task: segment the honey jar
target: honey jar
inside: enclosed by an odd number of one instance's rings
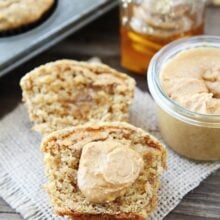
[[[190,36],[203,34],[204,28],[204,16],[205,0],[121,0],[121,43],[121,62],[122,66],[137,73],[144,74],[146,71],[149,63],[154,54],[165,45],[177,39]]]

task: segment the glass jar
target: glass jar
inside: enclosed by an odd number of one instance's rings
[[[217,6],[220,6],[220,0],[209,0],[210,3]]]
[[[179,40],[174,42],[165,47],[159,52],[154,57],[151,61],[148,71],[148,83],[149,89],[158,107],[157,114],[161,133],[166,143],[175,151],[181,155],[185,156],[185,157],[197,160],[220,160],[220,115],[202,114],[190,111],[174,102],[171,98],[169,98],[163,90],[160,83],[160,73],[163,66],[170,59],[180,52],[190,48],[205,47],[209,47],[220,48],[220,37],[208,36],[200,36]]]
[[[204,29],[204,16],[205,0],[121,0],[121,65],[126,68],[141,74],[145,73],[148,65],[153,55],[162,47],[172,41],[183,37],[202,34]]]

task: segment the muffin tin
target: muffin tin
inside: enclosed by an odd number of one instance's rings
[[[111,9],[118,4],[118,0],[85,0],[81,1],[75,0],[58,0],[56,7],[52,15],[51,15],[43,22],[37,26],[30,30],[13,36],[6,36],[0,38],[0,76],[4,75],[19,65],[35,56],[45,50],[52,46],[71,34],[106,12]]]

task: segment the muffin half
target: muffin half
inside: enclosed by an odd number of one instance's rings
[[[42,142],[41,149],[44,154],[45,170],[48,177],[48,182],[45,187],[49,195],[52,204],[57,215],[66,216],[72,219],[140,219],[138,220],[146,219],[155,207],[157,203],[157,194],[161,172],[166,168],[166,151],[164,146],[156,139],[141,129],[124,122],[107,122],[105,123],[93,124],[74,127],[58,131],[51,134],[44,138]]]
[[[128,121],[128,108],[132,101],[134,93],[135,82],[132,78],[109,67],[103,64],[99,64],[73,61],[74,60],[58,60],[60,61],[53,62],[40,66],[24,76],[21,80],[20,83],[23,93],[23,100],[27,107],[30,118],[34,123],[34,130],[44,134],[70,126],[75,126],[90,121]]]

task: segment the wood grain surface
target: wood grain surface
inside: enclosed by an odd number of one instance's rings
[[[0,119],[5,115],[15,108],[21,99],[21,92],[18,84],[21,76],[38,65],[54,60],[62,58],[70,58],[80,60],[86,60],[93,56],[101,57],[102,61],[122,71],[129,72],[120,67],[120,53],[119,36],[118,9],[115,9],[99,19],[46,52],[28,62],[4,77],[0,78]],[[220,220],[220,170],[219,170],[202,182],[200,186],[185,196],[178,206],[164,219],[167,220]],[[220,8],[208,8],[206,12],[206,33],[211,34],[220,35]],[[21,216],[1,199],[0,200],[0,220],[22,220]],[[147,90],[146,77],[135,75],[130,72],[128,73],[136,78],[138,86],[143,90]]]

